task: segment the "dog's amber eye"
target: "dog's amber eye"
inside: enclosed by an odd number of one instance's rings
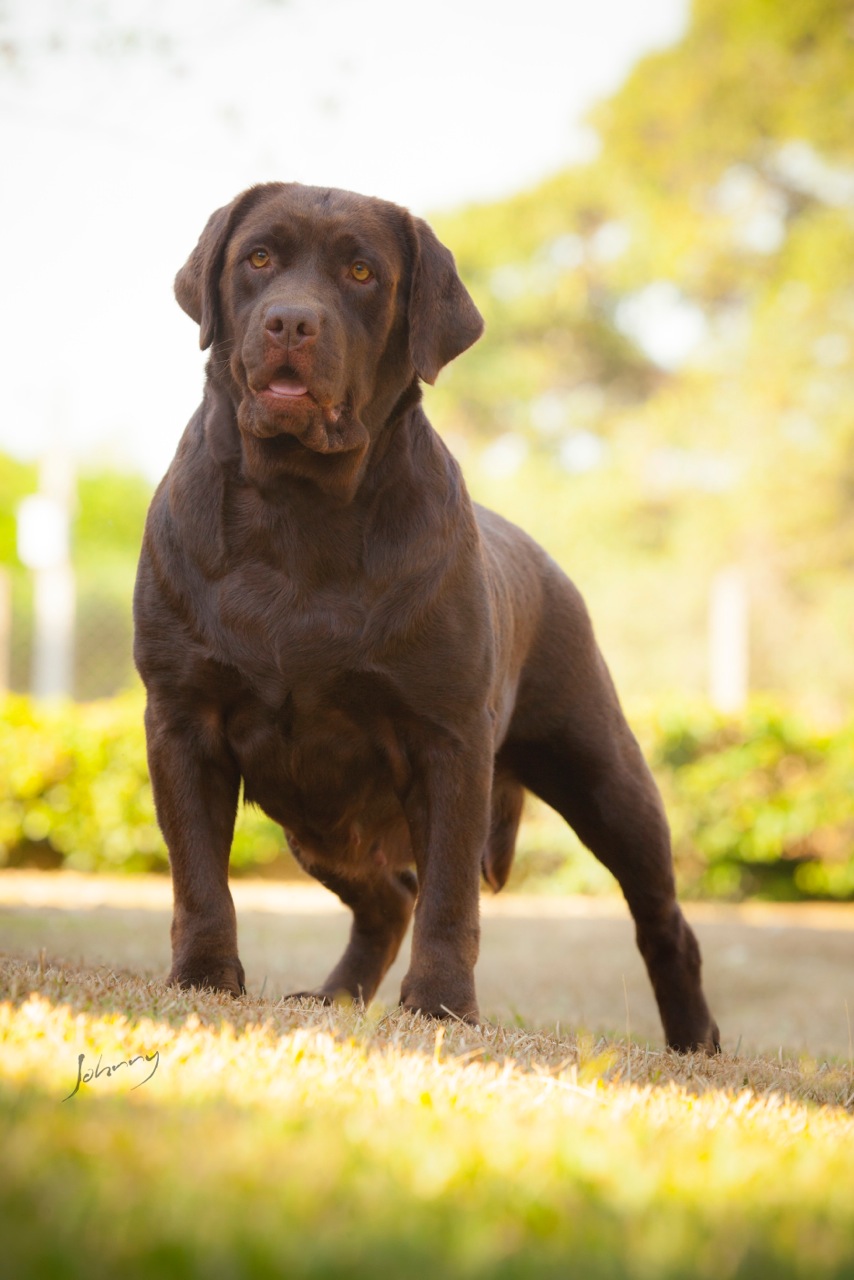
[[[350,267],[350,275],[359,282],[365,282],[372,278],[373,274],[368,266],[363,261],[357,261]]]
[[[270,255],[264,248],[257,248],[249,255],[249,260],[253,267],[261,268],[267,265],[270,261]]]

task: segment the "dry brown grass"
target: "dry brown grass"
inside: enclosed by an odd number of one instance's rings
[[[854,906],[690,906],[686,909],[703,945],[706,986],[722,1031],[724,1048],[744,1059],[851,1061],[854,1012]],[[562,1040],[570,1032],[661,1048],[661,1028],[625,906],[620,899],[542,898],[485,895],[482,902],[483,936],[477,975],[482,1011],[490,1021],[530,1033],[543,1032]],[[6,872],[0,874],[0,934],[6,954],[33,960],[43,949],[48,955],[79,966],[109,966],[152,978],[168,971],[171,888],[165,877],[114,877]],[[289,991],[315,986],[342,950],[350,917],[331,894],[317,886],[237,880],[233,885],[249,991],[274,1002]],[[381,1003],[393,1007],[408,958],[406,946],[380,991]]]
[[[492,1023],[476,1028],[451,1020],[441,1024],[387,1006],[327,1008],[317,1002],[180,991],[117,967],[72,964],[44,950],[37,960],[0,956],[0,1126],[4,1171],[0,1184],[0,1234],[11,1275],[94,1280],[239,1275],[306,1277],[454,1277],[517,1280],[573,1274],[646,1280],[814,1280],[854,1274],[854,1074],[849,1063],[739,1055],[679,1056],[626,1040]],[[149,1060],[88,1080],[72,1098],[81,1053],[89,1070],[146,1055]],[[156,1056],[157,1071],[141,1084]]]
[[[419,1055],[448,1064],[488,1063],[501,1069],[560,1081],[560,1088],[626,1084],[638,1089],[673,1085],[698,1097],[720,1091],[731,1098],[747,1090],[755,1099],[772,1098],[835,1107],[854,1112],[854,1073],[850,1065],[808,1059],[767,1058],[723,1053],[711,1058],[703,1054],[679,1055],[628,1040],[564,1033],[559,1035],[487,1023],[475,1028],[452,1019],[442,1023],[376,1004],[366,1010],[356,1006],[330,1008],[312,1000],[271,1000],[249,995],[237,1000],[217,993],[175,990],[161,982],[106,968],[77,968],[43,955],[37,963],[8,958],[0,958],[0,996],[19,1009],[38,996],[45,1005],[66,1010],[71,1017],[118,1019],[129,1029],[145,1025],[148,1042],[158,1045],[184,1026],[221,1031],[224,1027],[236,1038],[263,1027],[265,1036],[276,1039],[302,1032],[320,1032],[344,1043],[356,1039],[366,1053]],[[64,1075],[74,1066],[70,1057]]]

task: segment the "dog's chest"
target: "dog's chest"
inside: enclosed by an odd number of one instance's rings
[[[227,575],[217,587],[214,614],[215,641],[221,652],[221,659],[236,667],[244,676],[281,672],[289,682],[305,680],[311,682],[331,667],[346,665],[346,658],[359,651],[370,606],[368,592],[344,583],[308,587],[285,571],[251,563]]]
[[[398,729],[385,707],[382,690],[361,688],[358,674],[351,673],[335,687],[299,688],[288,693],[281,705],[275,708],[248,694],[227,717],[226,734],[244,780],[245,798],[258,804],[287,830],[310,858],[334,865],[379,855],[380,847],[395,845],[394,833],[404,825],[399,796],[409,780],[406,752]]]

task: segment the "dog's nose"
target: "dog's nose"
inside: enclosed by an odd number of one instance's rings
[[[270,306],[265,315],[265,329],[278,344],[291,349],[310,344],[318,335],[320,328],[320,317],[317,311],[307,307],[280,304]]]

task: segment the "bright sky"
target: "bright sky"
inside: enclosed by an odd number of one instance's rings
[[[351,188],[397,201],[422,213],[509,194],[590,153],[592,139],[581,118],[590,105],[616,88],[639,55],[677,40],[688,16],[685,0],[434,0],[416,5],[400,0],[6,0],[0,42],[19,49],[15,64],[0,64],[0,126],[5,194],[0,217],[2,232],[0,450],[32,459],[58,437],[86,464],[108,463],[141,468],[154,479],[161,475],[200,396],[203,363],[195,328],[173,300],[172,281],[212,210],[255,181],[281,179]],[[62,47],[48,52],[46,39],[59,31]]]

